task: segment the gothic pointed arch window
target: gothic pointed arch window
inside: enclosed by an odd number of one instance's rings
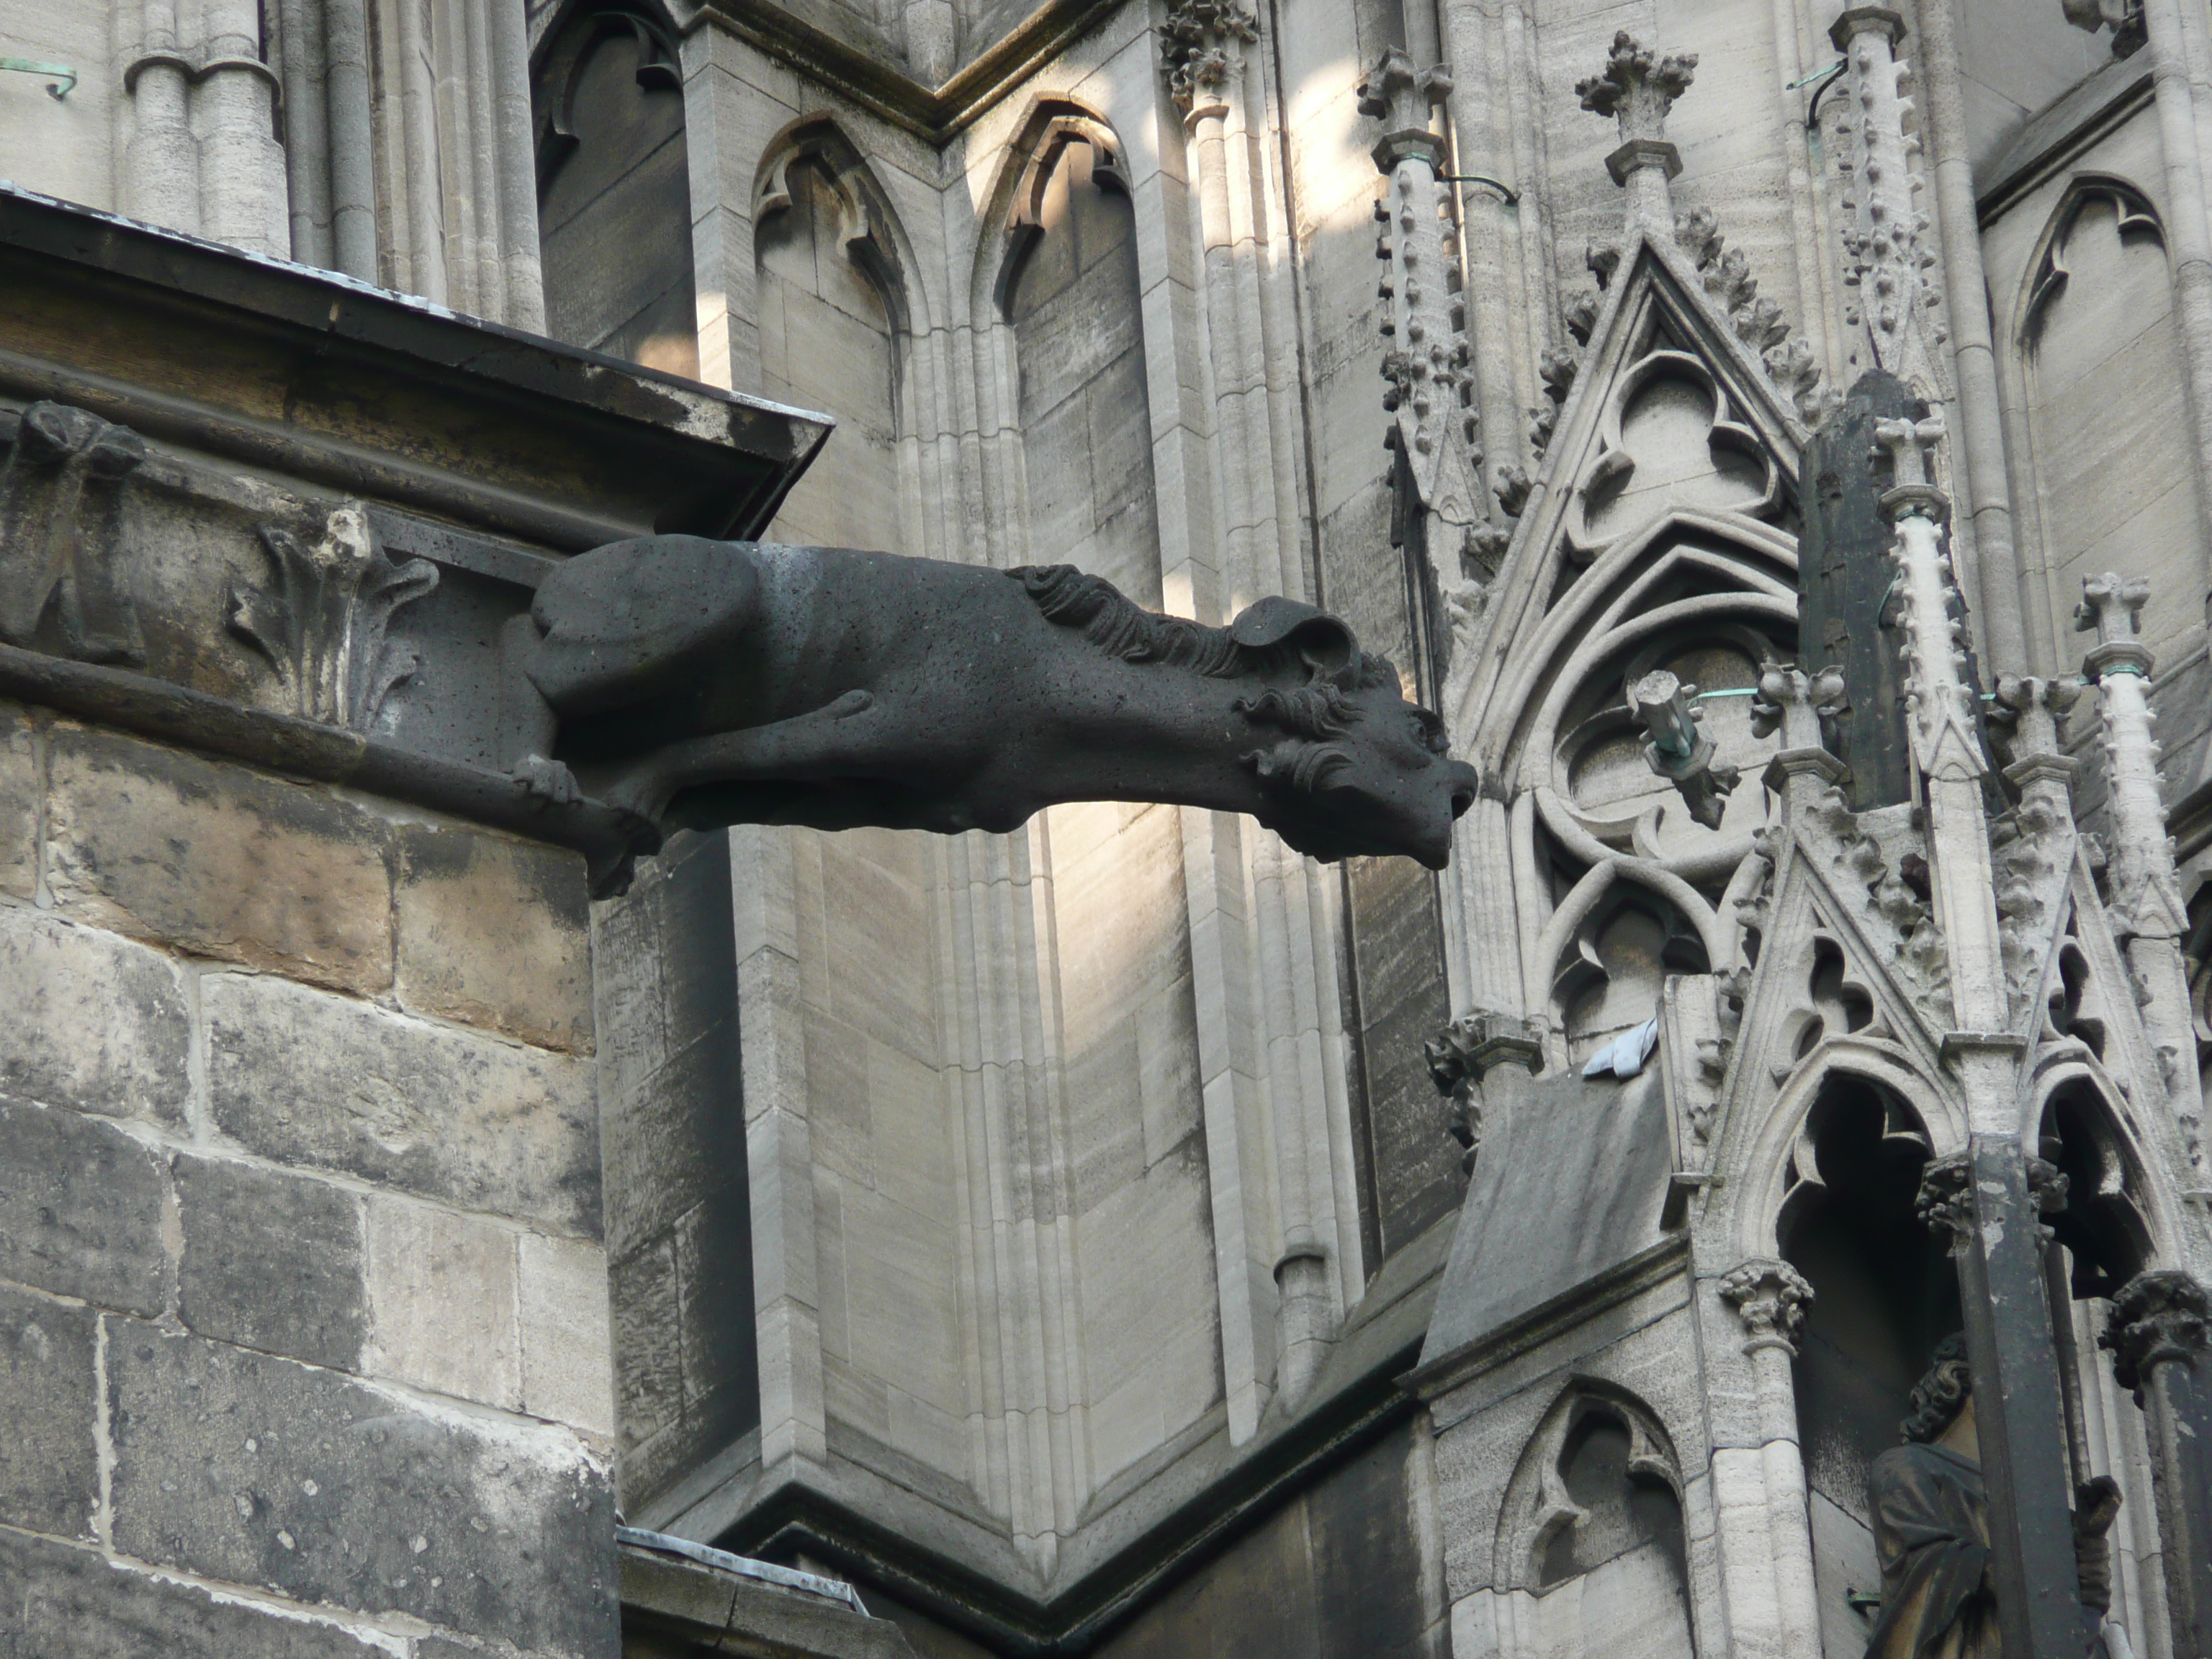
[[[2150,576],[2155,598],[2142,618],[2143,636],[2163,658],[2174,638],[2201,621],[2196,578],[2202,535],[2166,238],[2155,207],[2141,190],[2117,177],[2086,173],[2071,181],[2051,213],[2027,269],[2016,315],[2015,346],[2032,491],[2026,504],[2039,532],[2049,586],[2045,599],[2061,657],[2071,648],[2065,629],[2084,575],[2116,568]]]
[[[1134,209],[1112,136],[1095,120],[1065,115],[1047,121],[1016,191],[997,297],[1015,336],[1030,533],[1035,545],[1108,579],[1147,607],[1161,605],[1162,591]]]
[[[696,377],[700,372],[682,76],[674,40],[659,19],[634,7],[578,4],[545,36],[532,70],[541,238],[548,331],[557,339],[665,371]]]
[[[770,145],[755,198],[756,301],[763,396],[832,414],[838,422],[816,463],[788,495],[771,533],[787,542],[902,551],[899,435],[904,295],[890,211],[855,149],[826,118],[801,122]]]

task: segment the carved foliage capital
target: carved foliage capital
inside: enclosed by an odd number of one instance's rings
[[[1193,110],[1201,94],[1224,85],[1229,75],[1229,42],[1249,43],[1258,39],[1257,18],[1240,0],[1177,0],[1159,27],[1164,68],[1174,100],[1187,114]]]
[[[1753,1260],[1735,1267],[1721,1279],[1718,1294],[1736,1310],[1747,1328],[1746,1353],[1753,1353],[1772,1346],[1794,1355],[1806,1308],[1816,1298],[1812,1286],[1791,1265],[1779,1260]]]
[[[2112,1354],[2115,1376],[2122,1386],[2140,1392],[2153,1369],[2168,1362],[2196,1366],[2212,1340],[2212,1297],[2191,1275],[2177,1269],[2160,1269],[2143,1272],[2124,1285],[2113,1299],[2110,1320],[2099,1344]]]
[[[1915,1201],[1915,1213],[1923,1224],[1944,1237],[1954,1255],[1964,1252],[1973,1223],[1971,1155],[1962,1150],[1932,1160],[1924,1167]]]

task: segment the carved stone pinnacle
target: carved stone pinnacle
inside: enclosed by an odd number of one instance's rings
[[[2212,1338],[2212,1297],[2191,1275],[2177,1269],[2155,1269],[2139,1273],[2115,1295],[2107,1328],[2100,1338],[2100,1346],[2112,1353],[2116,1381],[2139,1395],[2151,1369],[2164,1363],[2179,1363],[2196,1368]]]
[[[1747,1328],[1746,1353],[1754,1353],[1765,1348],[1776,1348],[1794,1356],[1806,1309],[1815,1298],[1814,1289],[1791,1265],[1778,1260],[1753,1260],[1734,1268],[1719,1281],[1718,1294],[1736,1310]]]
[[[1429,130],[1429,108],[1450,94],[1454,84],[1440,66],[1418,71],[1402,50],[1390,46],[1360,83],[1358,109],[1362,113],[1380,120],[1384,131],[1371,150],[1380,172],[1389,174],[1407,155],[1416,155],[1437,167],[1442,165],[1443,140]]]

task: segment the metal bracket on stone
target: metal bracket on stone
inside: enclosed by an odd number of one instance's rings
[[[1722,821],[1724,799],[1740,781],[1740,769],[1715,761],[1717,745],[1703,726],[1703,710],[1696,705],[1697,688],[1664,670],[1655,670],[1630,683],[1626,689],[1626,704],[1648,738],[1642,752],[1652,772],[1675,786],[1694,821],[1708,829],[1717,830]]]

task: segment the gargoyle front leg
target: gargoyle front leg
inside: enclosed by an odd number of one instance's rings
[[[609,805],[659,823],[673,797],[686,787],[711,783],[830,775],[896,758],[895,750],[882,744],[888,734],[878,721],[857,730],[845,723],[876,707],[873,694],[856,688],[812,711],[774,723],[677,743],[647,756],[599,793]]]
[[[528,667],[542,641],[533,617],[526,612],[510,618],[501,628],[500,660],[500,759],[517,788],[544,805],[567,806],[581,799],[581,792],[569,768],[551,757],[557,735],[558,717],[529,674]]]

